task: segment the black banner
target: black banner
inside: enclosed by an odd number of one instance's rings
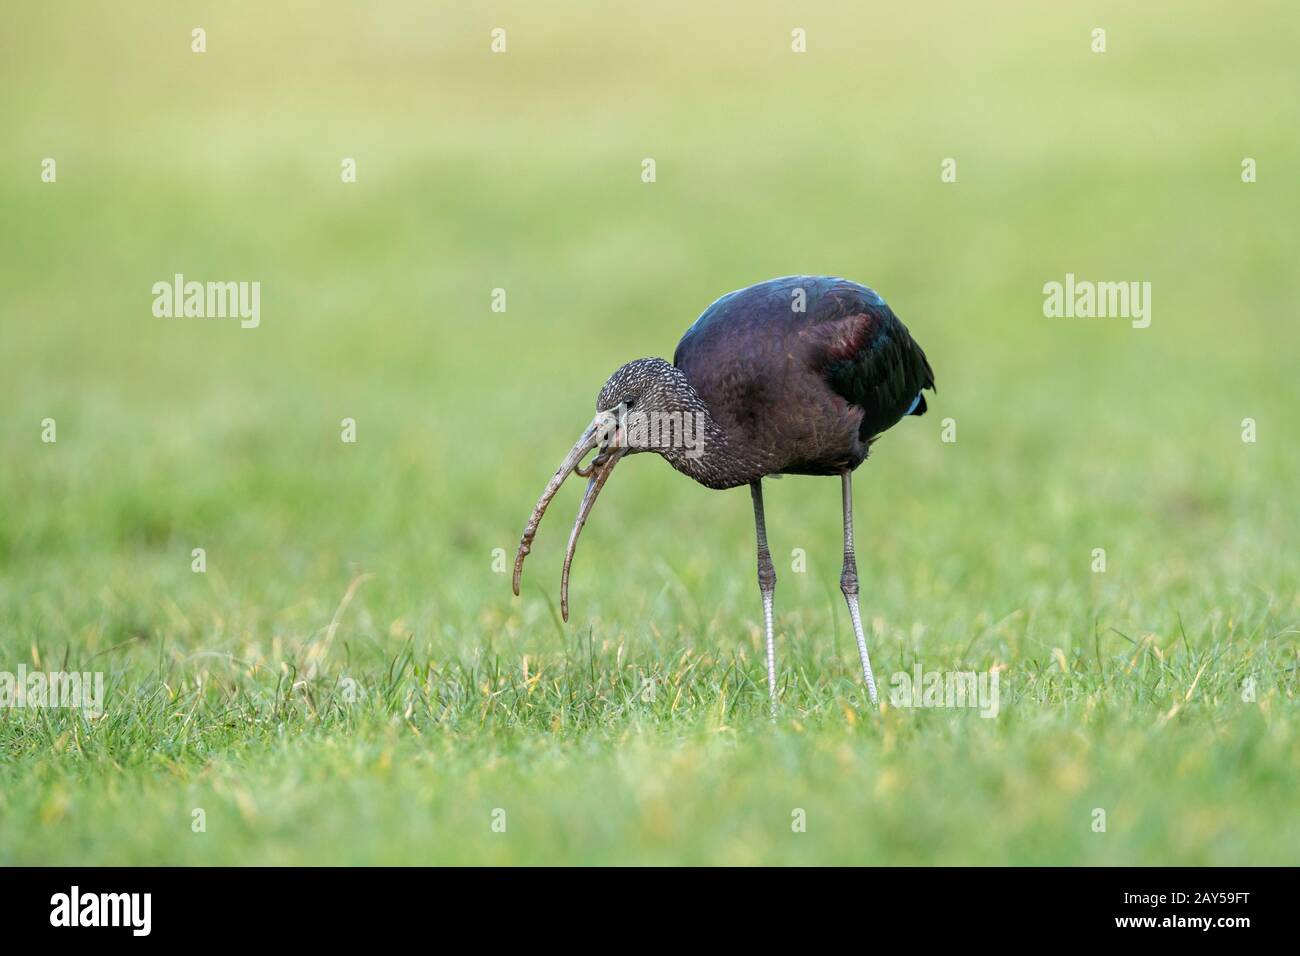
[[[1257,929],[1279,935],[1292,925],[1282,908],[1292,873],[1265,869],[870,869],[823,871],[574,871],[545,875],[527,871],[376,869],[36,869],[0,870],[0,904],[7,943],[38,937],[47,942],[74,935],[80,943],[112,938],[129,944],[144,940],[193,941],[197,930],[206,944],[245,941],[254,930],[259,943],[372,943],[376,933],[434,918],[466,929],[480,916],[491,925],[517,926],[538,918],[537,934],[554,928],[565,912],[580,920],[585,934],[605,926],[624,935],[635,924],[664,929],[688,916],[691,924],[710,923],[729,936],[765,922],[796,933],[832,927],[841,935],[855,921],[871,938],[888,927],[925,941],[972,940],[987,932],[1050,930],[1063,943],[1100,938],[1187,941],[1195,937],[1231,945]]]

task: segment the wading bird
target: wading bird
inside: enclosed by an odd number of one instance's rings
[[[761,480],[787,474],[841,476],[844,544],[841,581],[872,705],[878,700],[858,605],[859,588],[854,550],[851,476],[879,435],[907,416],[926,412],[924,389],[934,390],[933,373],[924,353],[881,297],[870,288],[835,277],[794,276],[770,280],[723,296],[704,311],[679,341],[672,364],[658,358],[639,359],[619,368],[602,387],[596,401],[597,413],[545,488],[525,528],[514,565],[513,590],[518,596],[523,564],[546,508],[570,473],[590,479],[569,538],[561,579],[561,611],[568,621],[568,579],[578,538],[601,490],[622,456],[652,450],[677,470],[712,490],[750,486],[756,523],[758,575],[763,607],[769,695],[776,698],[773,598],[776,579],[766,536]],[[595,458],[583,469],[583,457],[598,448]]]

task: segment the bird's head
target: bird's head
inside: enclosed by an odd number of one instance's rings
[[[614,372],[602,387],[596,399],[597,415],[618,416],[623,412],[636,411],[646,412],[664,410],[673,404],[671,399],[685,381],[684,375],[674,366],[660,358],[644,358],[625,364]],[[629,447],[630,451],[644,450],[643,448]]]
[[[578,538],[600,492],[620,458],[632,452],[661,449],[643,439],[650,431],[636,427],[658,413],[681,409],[685,400],[695,397],[681,370],[660,358],[645,358],[628,363],[613,373],[600,390],[596,403],[596,415],[567,455],[545,488],[525,528],[516,558],[513,579],[514,594],[519,595],[523,564],[545,511],[562,484],[572,472],[589,479],[568,543],[561,579],[561,610],[564,620],[568,621],[568,578]],[[597,453],[585,468],[580,463],[594,449]],[[654,429],[654,437],[659,438],[660,430]]]

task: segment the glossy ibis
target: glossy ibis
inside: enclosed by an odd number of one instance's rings
[[[568,578],[578,538],[601,490],[619,460],[626,454],[653,450],[674,468],[712,490],[750,486],[757,534],[758,579],[762,596],[769,693],[777,697],[772,604],[776,578],[766,537],[761,480],[786,474],[840,476],[842,485],[844,546],[841,582],[860,655],[864,677],[873,706],[878,699],[858,606],[859,589],[853,539],[851,476],[879,435],[906,416],[925,413],[924,389],[934,390],[934,376],[924,353],[882,298],[870,288],[835,277],[795,276],[770,280],[723,296],[705,310],[679,341],[672,364],[658,358],[639,359],[619,368],[602,387],[596,401],[597,413],[546,486],[525,528],[515,562],[512,589],[519,595],[522,567],[547,506],[571,472],[590,479],[569,538],[561,579],[561,611],[568,621]],[[598,452],[585,469],[580,462],[593,449]]]

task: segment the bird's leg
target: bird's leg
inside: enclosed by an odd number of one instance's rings
[[[865,640],[858,601],[859,587],[854,547],[851,472],[845,471],[842,475],[844,545],[843,566],[841,578],[841,589],[844,594],[855,635],[865,680],[872,706],[877,705],[877,690]]]
[[[756,526],[758,579],[762,597],[765,630],[768,685],[770,698],[774,708],[776,700],[776,677],[773,626],[773,601],[776,576],[772,562],[766,535],[761,483],[760,479],[752,482],[751,486]]]

